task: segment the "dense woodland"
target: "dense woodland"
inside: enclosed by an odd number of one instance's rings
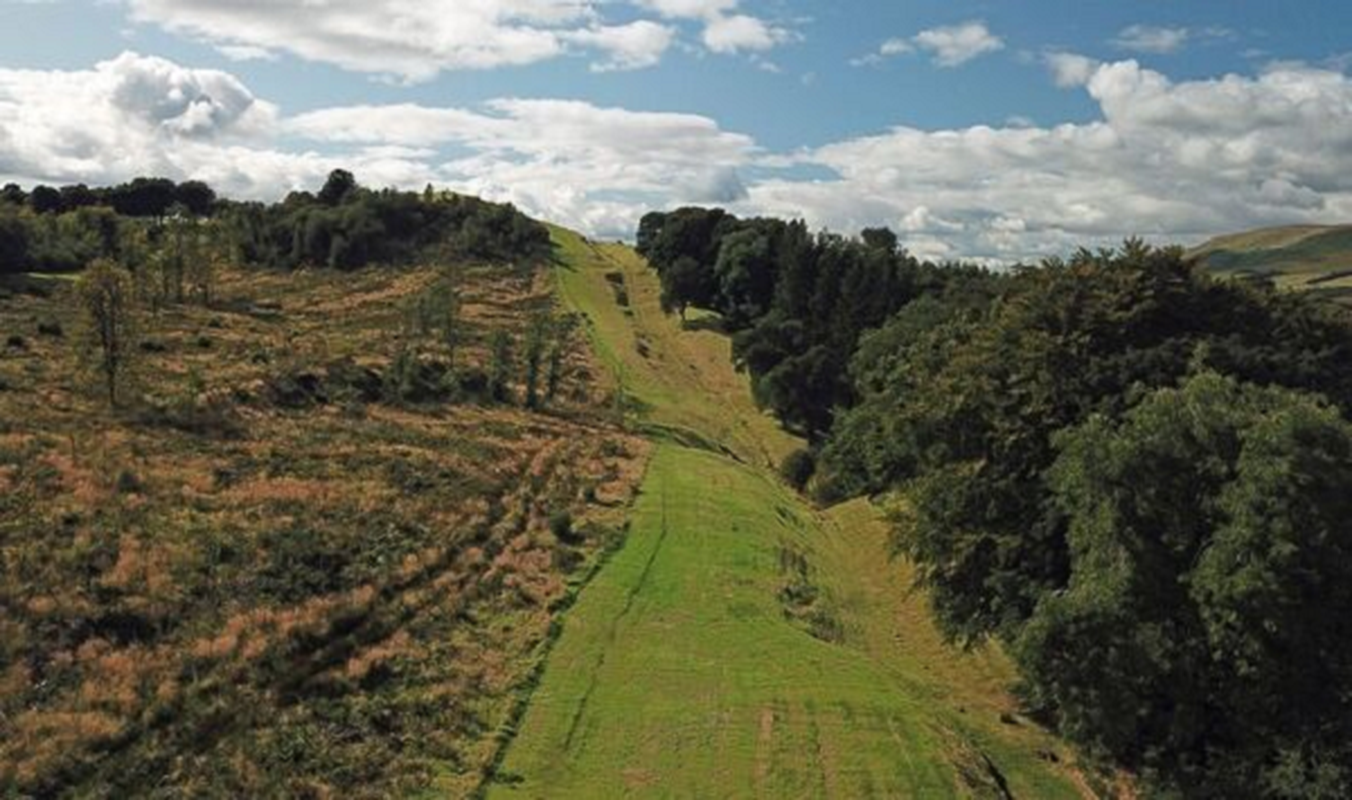
[[[716,312],[734,336],[734,357],[750,374],[758,400],[813,443],[785,464],[785,477],[830,501],[870,493],[891,504],[896,548],[916,562],[939,622],[952,639],[973,646],[992,636],[1005,644],[1019,663],[1027,708],[1104,762],[1129,768],[1160,796],[1328,798],[1352,796],[1352,393],[1352,331],[1345,310],[1271,287],[1209,278],[1178,250],[1129,241],[1120,250],[1091,252],[998,273],[919,263],[885,230],[866,231],[859,240],[809,233],[803,223],[737,219],[719,210],[685,209],[643,218],[638,246],[661,274],[665,304],[675,312],[694,307]]]
[[[862,335],[886,322],[919,296],[981,294],[993,278],[980,270],[953,265],[942,268],[921,263],[900,249],[896,235],[885,229],[866,230],[858,241],[827,233],[811,234],[804,223],[765,219],[740,220],[720,210],[686,208],[667,214],[655,213],[645,216],[638,233],[638,249],[662,275],[663,306],[683,314],[689,306],[717,312],[733,337],[735,360],[750,371],[757,400],[775,411],[786,424],[816,440],[829,431],[836,408],[853,405],[857,398],[847,367]]]

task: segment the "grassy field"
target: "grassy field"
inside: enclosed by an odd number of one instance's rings
[[[967,655],[945,645],[931,623],[922,596],[910,591],[908,571],[888,558],[885,528],[870,505],[856,502],[819,514],[773,479],[766,466],[796,443],[753,407],[743,379],[728,366],[726,339],[709,332],[684,331],[656,307],[656,280],[630,251],[556,231],[564,261],[558,269],[564,298],[591,319],[595,345],[638,401],[639,415],[662,442],[645,480],[625,546],[587,588],[571,611],[490,795],[508,797],[724,796],[935,797],[1082,797],[1070,756],[1053,738],[1017,715],[1006,688],[1014,675],[1006,659],[992,649]],[[691,431],[689,436],[665,436],[674,428]],[[615,292],[619,272],[627,298]]]
[[[801,443],[782,430],[771,416],[758,410],[751,398],[749,378],[730,369],[731,345],[727,337],[712,330],[684,330],[679,320],[660,311],[660,287],[652,272],[633,249],[619,244],[591,242],[570,231],[555,228],[559,291],[566,304],[585,314],[594,350],[626,391],[641,420],[678,436],[694,436],[716,444],[749,463],[772,468]]]
[[[1343,303],[1352,303],[1352,226],[1292,226],[1266,229],[1219,237],[1200,246],[1189,253],[1209,269],[1221,274],[1268,277],[1283,288],[1312,292]]]

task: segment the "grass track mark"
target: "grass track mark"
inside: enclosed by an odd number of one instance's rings
[[[630,612],[638,596],[648,581],[669,531],[667,516],[667,500],[665,481],[661,487],[662,505],[661,525],[658,537],[639,577],[627,595],[623,608],[611,621],[607,635],[608,642],[614,642],[620,624]],[[564,744],[565,750],[572,752],[574,739],[588,705],[597,685],[601,671],[604,667],[609,648],[601,648],[591,671],[591,678],[587,688],[580,700],[570,722]]]

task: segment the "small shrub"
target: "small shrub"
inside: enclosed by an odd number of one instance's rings
[[[223,439],[239,438],[245,431],[244,422],[231,402],[233,396],[217,394],[201,397],[189,393],[164,404],[147,405],[140,414],[140,421],[146,425],[168,428],[199,436]]]
[[[388,368],[383,386],[386,399],[393,403],[423,403],[447,400],[455,389],[454,378],[448,365],[443,361],[422,359],[413,350],[402,350]]]
[[[344,400],[359,403],[374,403],[381,399],[384,387],[382,376],[376,370],[359,365],[352,358],[345,358],[331,364],[327,369],[327,383],[339,397]]]
[[[128,469],[124,469],[119,472],[114,486],[119,494],[133,494],[140,493],[144,488],[143,483],[139,476],[135,473]]]
[[[264,390],[267,399],[274,405],[282,408],[301,409],[327,404],[329,400],[320,376],[310,371],[283,372],[267,380]]]
[[[62,338],[64,335],[64,329],[60,322],[55,320],[46,320],[38,322],[37,331],[39,335],[54,338]]]
[[[6,338],[6,345],[9,349],[20,350],[26,350],[28,346],[27,341],[23,336],[16,334],[12,334]]]
[[[577,544],[583,539],[575,529],[572,515],[565,509],[552,514],[549,519],[549,527],[552,534],[561,542],[569,544]]]
[[[845,635],[844,627],[838,618],[827,609],[815,606],[806,618],[809,634],[821,641],[829,643],[840,643],[844,641]]]
[[[814,454],[806,448],[802,448],[790,453],[782,462],[780,468],[780,475],[789,485],[799,492],[803,491],[816,472],[816,460]]]
[[[144,339],[139,345],[142,352],[146,353],[157,354],[167,353],[168,349],[167,345],[163,341],[152,339]]]
[[[457,378],[461,396],[481,401],[487,398],[489,392],[490,378],[484,370],[476,367],[472,367],[458,371]]]
[[[204,350],[211,349],[214,345],[214,340],[209,336],[204,334],[197,336],[194,343],[197,347]]]

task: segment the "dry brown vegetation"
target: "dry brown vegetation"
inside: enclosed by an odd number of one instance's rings
[[[228,273],[222,275],[214,308],[176,306],[144,319],[136,402],[111,412],[81,372],[68,334],[77,323],[69,288],[0,297],[0,341],[23,337],[0,351],[0,792],[97,796],[384,796],[428,789],[464,795],[480,783],[516,707],[516,693],[543,655],[555,616],[615,539],[646,462],[646,444],[615,426],[597,392],[596,368],[579,339],[568,347],[562,391],[541,413],[477,402],[469,390],[424,405],[391,401],[379,391],[396,353],[411,344],[405,321],[409,301],[439,278],[438,269]],[[489,338],[499,329],[521,337],[531,315],[552,304],[542,270],[478,266],[459,269],[465,336],[456,356],[459,374],[486,370]],[[576,534],[560,542],[549,522],[561,510],[570,513]],[[437,359],[439,343],[416,341],[419,364]]]

